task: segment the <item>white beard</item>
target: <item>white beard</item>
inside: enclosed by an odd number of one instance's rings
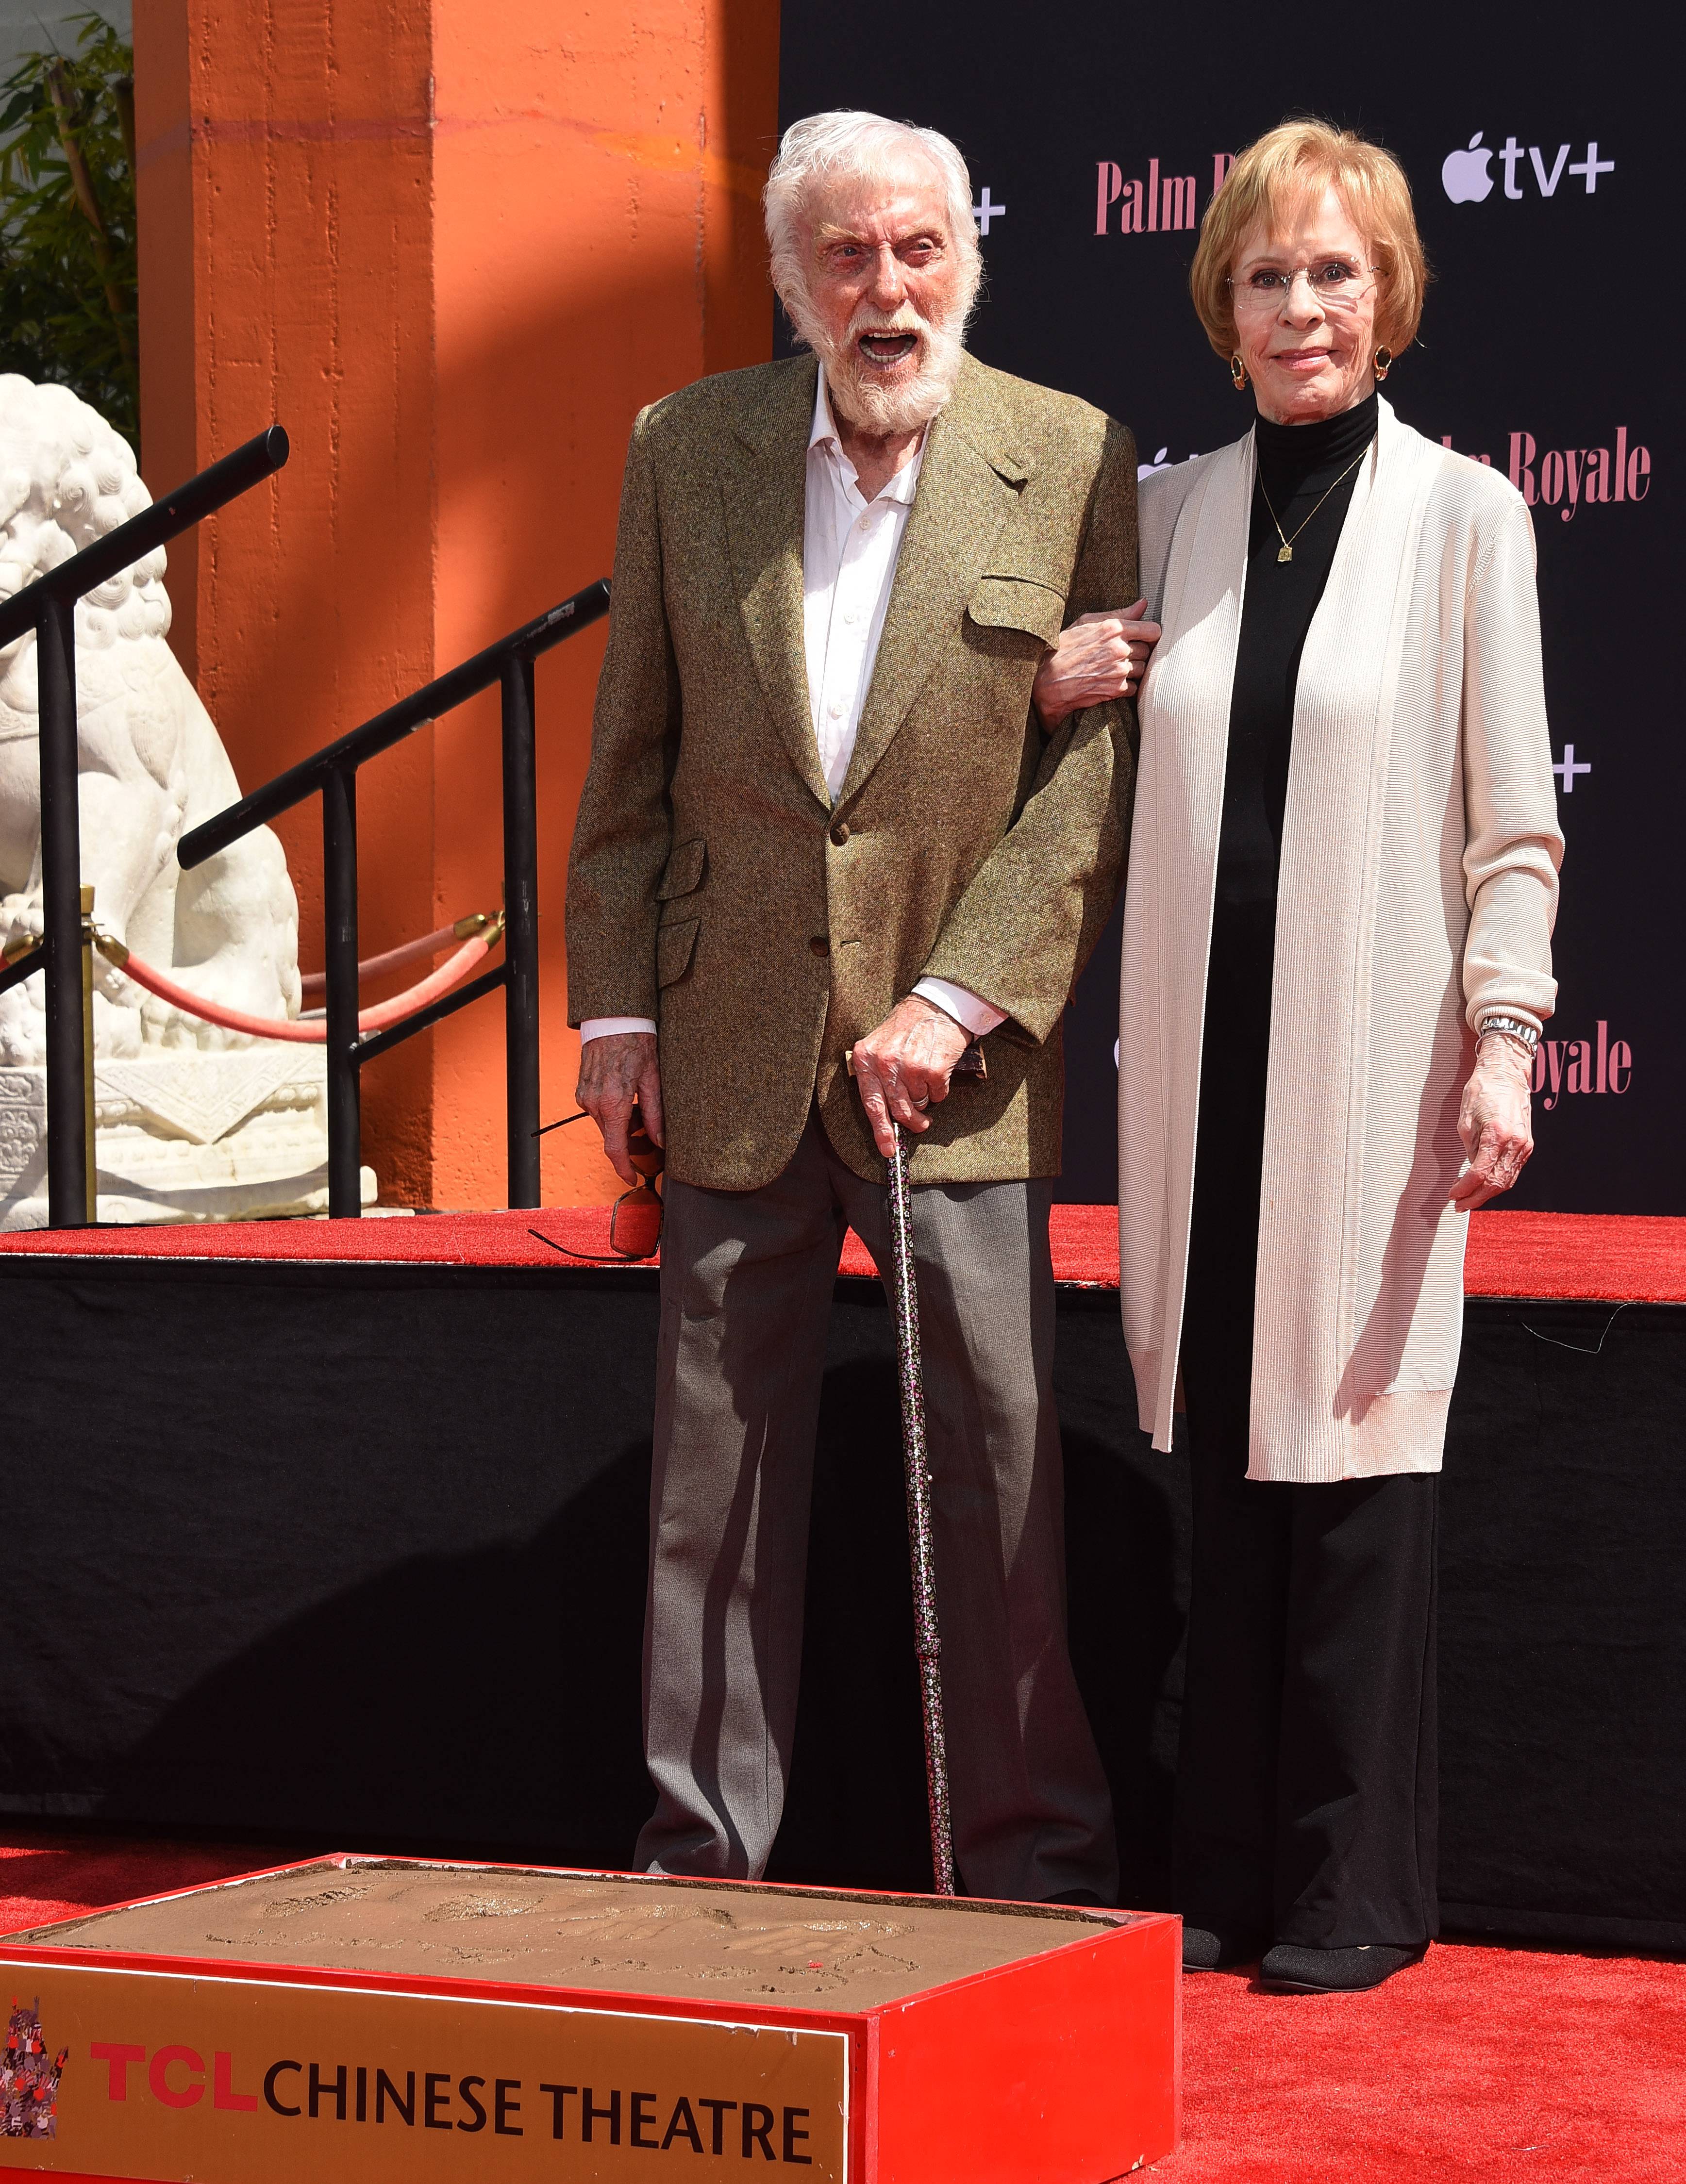
[[[823,365],[833,405],[851,424],[871,433],[893,435],[920,431],[945,407],[952,394],[963,357],[963,314],[946,324],[925,320],[905,304],[887,321],[865,305],[857,312],[842,342],[834,339],[802,298],[785,299],[796,334],[814,350]],[[862,357],[856,343],[862,334],[877,332],[913,332],[918,339],[918,367],[913,376],[889,386]]]

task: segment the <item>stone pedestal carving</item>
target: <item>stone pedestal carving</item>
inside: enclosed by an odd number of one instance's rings
[[[326,1065],[320,1050],[256,1046],[219,1054],[187,1050],[96,1061],[98,1219],[115,1223],[216,1221],[326,1212]],[[45,1070],[25,1066],[0,1068],[0,1229],[27,1229],[47,1224]],[[371,1206],[377,1192],[372,1170],[362,1170],[362,1203]]]

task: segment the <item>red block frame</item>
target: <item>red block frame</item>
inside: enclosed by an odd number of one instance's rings
[[[850,2057],[849,2184],[1108,2184],[1176,2150],[1181,2134],[1181,1921],[1171,1914],[1092,1911],[1108,1931],[1084,1924],[1064,1946],[868,2008],[826,2010],[756,2001],[756,2021],[846,2035]],[[744,2007],[691,1997],[269,1963],[27,1945],[0,1937],[0,1951],[11,1963],[67,1970],[89,1968],[520,2003],[541,1997],[603,2011],[740,2022]],[[376,1854],[342,1852],[104,1908],[117,1911],[336,1866],[350,1869],[377,1860]],[[598,1870],[408,1858],[396,1862],[422,1869],[645,1881],[650,1877]],[[920,1898],[778,1883],[779,1894],[890,1903]],[[58,2171],[58,2184],[180,2184]],[[722,1881],[709,1886],[761,1892],[768,1884]],[[242,2184],[232,2176],[200,2180],[202,2184]]]

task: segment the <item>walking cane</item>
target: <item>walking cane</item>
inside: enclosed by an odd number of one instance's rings
[[[955,1892],[949,1786],[941,1672],[941,1639],[936,1602],[931,1519],[930,1477],[926,1451],[922,1364],[906,1139],[893,1119],[894,1150],[885,1162],[890,1259],[887,1283],[896,1324],[916,1653],[920,1680],[934,1894],[952,1897]],[[952,1074],[980,1079],[987,1074],[981,1049],[974,1042]],[[854,1075],[852,1048],[845,1056],[849,1073]]]

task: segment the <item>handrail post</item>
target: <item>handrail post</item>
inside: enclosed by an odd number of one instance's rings
[[[80,961],[83,1038],[83,1100],[85,1150],[85,1201],[88,1224],[98,1225],[97,1112],[94,1040],[94,984],[93,916],[96,889],[87,883],[79,889],[81,928]]]
[[[74,599],[45,598],[36,630],[43,920],[46,950],[45,977],[48,1223],[53,1228],[85,1227],[88,1223],[85,1028],[83,994]]]
[[[537,1207],[541,1204],[539,1174],[539,1010],[537,916],[537,839],[533,661],[519,654],[505,660],[500,673],[501,694],[507,1130],[507,1202],[511,1207]]]
[[[354,765],[331,769],[322,787],[324,860],[326,1018],[329,1213],[337,1218],[360,1216],[360,1084],[356,1048],[360,995],[356,844],[356,772]]]

